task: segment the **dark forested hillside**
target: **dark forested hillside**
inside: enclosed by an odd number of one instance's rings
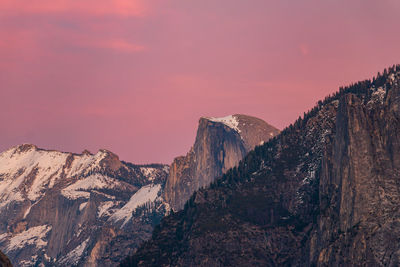
[[[329,265],[340,266],[368,265],[373,266],[399,266],[400,260],[400,153],[400,65],[386,70],[373,79],[354,84],[325,99],[270,141],[250,152],[237,167],[230,170],[208,188],[197,191],[186,204],[184,210],[166,217],[154,231],[152,239],[144,244],[135,254],[124,261],[121,266],[321,266]]]

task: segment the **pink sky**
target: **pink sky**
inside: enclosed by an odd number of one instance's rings
[[[198,120],[202,116],[223,116],[236,113],[243,113],[259,117],[281,129],[288,125],[317,101],[343,85],[373,76],[384,68],[400,62],[400,40],[399,27],[400,1],[396,0],[334,0],[278,0],[204,0],[200,1],[156,0],[2,0],[0,4],[0,151],[21,143],[32,143],[44,148],[80,152],[86,148],[95,153],[99,148],[107,148],[119,155],[121,159],[137,163],[163,162],[170,163],[174,157],[186,153],[194,141]]]

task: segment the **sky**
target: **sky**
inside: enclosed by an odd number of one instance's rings
[[[31,143],[43,148],[79,153],[85,149],[95,152],[102,148],[113,151],[123,160],[135,163],[171,163],[174,157],[185,154],[194,142],[198,121],[201,116],[219,117],[238,113],[256,116],[282,130],[325,96],[336,91],[340,86],[372,77],[386,67],[400,63],[400,41],[399,26],[400,0],[295,0],[167,0],[0,0],[0,151],[22,143]]]

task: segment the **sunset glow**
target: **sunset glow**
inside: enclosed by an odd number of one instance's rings
[[[0,4],[0,99],[1,151],[20,143],[32,143],[44,148],[78,152],[88,149],[95,153],[101,147],[117,153],[121,159],[137,163],[161,162],[170,163],[175,156],[185,154],[194,140],[198,119],[202,116],[217,117],[240,113],[256,116],[281,129],[288,125],[310,108],[320,99],[351,82],[369,78],[386,67],[400,62],[398,19],[400,12],[400,2],[393,0],[320,1],[314,0],[303,1],[225,0],[218,1],[106,0],[2,0]]]

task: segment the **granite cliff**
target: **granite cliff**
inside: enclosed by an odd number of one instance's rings
[[[395,66],[374,78],[347,87],[319,102],[314,108],[267,143],[257,147],[246,156],[237,167],[231,169],[207,188],[200,189],[190,198],[184,210],[164,218],[159,226],[155,228],[152,239],[144,244],[134,255],[123,262],[121,266],[398,266],[400,262],[400,157],[400,66]]]
[[[170,168],[170,173],[165,186],[164,197],[166,200],[175,211],[181,210],[194,191],[202,187],[208,186],[215,178],[220,176],[229,169],[237,165],[244,156],[257,145],[266,141],[280,133],[277,129],[260,119],[254,117],[237,114],[221,118],[208,118],[204,117],[200,119],[195,142],[193,146],[186,156],[177,157],[173,162]]]

